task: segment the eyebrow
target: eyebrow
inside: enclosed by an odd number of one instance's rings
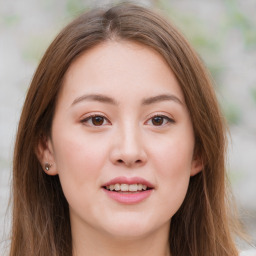
[[[142,101],[142,105],[148,105],[156,103],[163,101],[173,101],[182,105],[183,105],[182,101],[177,97],[175,95],[169,94],[163,94],[155,96],[148,98],[147,98]]]
[[[72,106],[83,101],[96,101],[100,102],[114,105],[118,105],[117,101],[116,101],[112,98],[108,96],[100,94],[86,94],[88,95],[83,95],[79,97],[74,100],[71,106]],[[148,105],[153,104],[164,101],[173,101],[180,104],[181,105],[183,105],[182,101],[177,97],[175,95],[169,94],[163,94],[159,95],[143,99],[142,101],[142,105]]]
[[[96,101],[100,102],[105,103],[116,105],[117,105],[117,103],[113,98],[100,94],[90,94],[88,95],[84,95],[75,99],[72,104],[73,105],[74,105],[80,102],[88,100],[89,101]]]

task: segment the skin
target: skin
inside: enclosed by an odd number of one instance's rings
[[[203,168],[200,159],[194,156],[194,137],[192,123],[185,103],[183,94],[173,73],[163,58],[155,51],[143,45],[133,42],[116,41],[112,40],[99,44],[82,55],[71,65],[65,76],[64,83],[59,95],[53,121],[51,138],[47,139],[46,145],[39,145],[40,159],[43,166],[47,162],[51,164],[48,175],[59,175],[63,190],[69,204],[74,255],[109,255],[169,255],[168,236],[172,217],[181,205],[187,192],[190,176],[197,174]],[[127,205],[118,202],[108,197],[101,186],[110,180],[120,176],[131,177],[141,177],[153,184],[154,188],[150,196],[140,203]],[[98,123],[90,115],[103,116]],[[168,97],[153,98],[160,95],[172,95]],[[158,115],[158,124],[153,117]],[[102,97],[87,96],[96,94]],[[106,100],[102,96],[112,98]]]

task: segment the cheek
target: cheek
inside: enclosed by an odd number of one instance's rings
[[[56,152],[55,157],[58,173],[63,191],[69,205],[71,212],[80,212],[81,216],[83,212],[87,212],[90,216],[89,212],[94,202],[93,199],[98,192],[100,187],[100,183],[99,178],[106,160],[107,150],[102,144],[102,140],[95,140],[95,138],[90,136],[85,136],[83,132],[71,132],[60,133],[55,137],[54,152]],[[105,142],[104,145],[108,145]]]
[[[159,175],[169,177],[167,176],[173,177],[177,176],[177,177],[185,175],[190,175],[191,167],[192,167],[193,149],[194,148],[193,137],[186,138],[179,136],[173,136],[172,138],[163,140],[158,142],[157,147],[152,148],[151,153],[151,157],[156,165],[160,166],[162,168],[157,168]]]
[[[154,169],[157,170],[157,177],[158,185],[161,201],[159,201],[159,208],[160,204],[165,207],[165,214],[163,210],[163,215],[168,218],[172,217],[177,211],[181,205],[185,197],[187,190],[190,178],[191,166],[193,154],[193,136],[184,137],[178,136],[174,136],[170,139],[166,140],[158,141],[158,145],[157,149],[152,147],[151,156],[152,160],[152,164],[154,164]]]
[[[157,170],[158,170],[157,174],[159,179],[159,183],[163,188],[164,193],[167,193],[172,195],[172,198],[175,198],[183,197],[187,189],[190,176],[192,156],[190,152],[180,144],[179,145],[175,144],[176,145],[169,145],[165,147],[158,151],[158,156],[155,162],[158,166]],[[164,197],[167,198],[171,198],[171,197]],[[157,157],[156,153],[155,156]]]
[[[78,192],[84,190],[86,188],[87,191],[91,191],[90,187],[97,185],[98,178],[106,160],[106,149],[102,145],[102,140],[96,140],[90,136],[86,136],[82,133],[69,131],[71,132],[59,133],[55,136],[54,147],[56,165],[58,173],[60,178],[64,193],[71,192]]]

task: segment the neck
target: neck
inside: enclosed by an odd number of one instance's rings
[[[72,232],[73,248],[73,256],[82,256],[86,255],[103,256],[114,256],[119,255],[126,256],[130,255],[137,256],[145,255],[150,256],[171,256],[170,252],[168,239],[169,233],[169,227],[165,226],[149,234],[140,237],[126,238],[118,238],[108,234],[103,234],[103,232],[98,232],[89,228],[85,231],[81,231]]]

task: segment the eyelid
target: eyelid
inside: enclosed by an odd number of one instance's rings
[[[155,113],[151,115],[147,118],[147,119],[145,123],[147,124],[147,123],[155,117],[161,117],[165,119],[166,121],[167,119],[167,124],[161,125],[157,126],[159,127],[162,127],[169,124],[174,124],[175,122],[175,120],[171,117],[166,114],[160,113]],[[155,127],[157,127],[156,125]]]
[[[109,119],[107,118],[105,114],[99,113],[95,112],[97,113],[90,113],[84,116],[83,117],[80,121],[82,123],[88,126],[94,127],[98,127],[98,128],[103,126],[110,125],[111,125],[111,123]],[[162,127],[169,124],[175,123],[175,120],[171,117],[166,114],[160,113],[155,113],[151,115],[147,118],[147,119],[145,123],[146,125],[150,125],[147,123],[155,117],[161,117],[167,121],[167,123],[162,125],[159,125],[159,127]],[[106,120],[107,124],[98,125],[98,126],[88,122],[90,120],[94,117],[98,117],[97,116],[101,117],[104,119],[104,123]],[[152,125],[155,126],[157,127],[157,125]]]
[[[100,113],[90,113],[84,116],[83,117],[80,121],[82,123],[88,126],[95,127],[99,128],[100,127],[107,125],[111,125],[111,122],[109,120],[104,114]],[[94,117],[99,117],[97,116],[104,118],[104,120],[108,122],[108,124],[105,124],[97,126],[92,124],[88,124],[88,121]]]

